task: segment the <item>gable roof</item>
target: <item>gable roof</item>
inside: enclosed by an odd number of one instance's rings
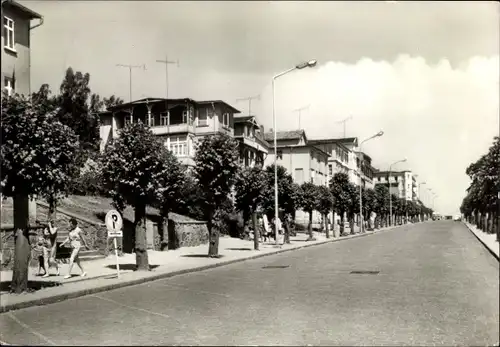
[[[312,139],[308,141],[309,144],[314,145],[333,144],[335,144],[345,150],[349,152],[351,150],[348,148],[341,142],[336,139]]]
[[[200,105],[212,104],[221,104],[231,109],[233,113],[240,113],[242,112],[238,110],[232,106],[225,102],[221,100],[208,100],[204,101],[197,101],[196,103]]]
[[[276,137],[277,141],[282,140],[292,140],[299,139],[303,136],[307,143],[307,139],[304,130],[294,130],[290,131],[279,131],[276,133]],[[267,141],[274,141],[274,134],[273,132],[269,132],[264,135],[264,139]]]
[[[317,139],[309,141],[312,142],[315,144],[323,144],[338,143],[342,144],[347,143],[353,143],[356,147],[358,141],[357,137],[351,137],[347,138],[339,138],[321,139]]]

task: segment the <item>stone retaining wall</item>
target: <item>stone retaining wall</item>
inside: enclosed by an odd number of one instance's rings
[[[168,232],[167,239],[168,249],[176,249],[180,247],[192,247],[208,243],[208,230],[205,222],[201,221],[174,221],[169,218],[168,225]]]

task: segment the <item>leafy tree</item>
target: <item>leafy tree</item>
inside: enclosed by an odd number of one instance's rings
[[[170,167],[165,163],[172,162],[171,155],[159,140],[153,134],[147,126],[140,122],[128,125],[121,130],[119,136],[105,152],[102,158],[102,175],[103,181],[110,194],[117,209],[123,211],[125,205],[133,206],[135,213],[134,221],[135,231],[135,242],[136,264],[138,270],[149,270],[146,236],[146,206],[162,200],[164,191],[166,187],[166,180],[169,176]]]
[[[159,202],[162,219],[168,220],[168,214],[173,210],[174,206],[178,204],[182,198],[182,189],[184,185],[185,172],[177,158],[172,152],[167,150],[163,157],[164,159],[164,164],[167,169],[162,178],[162,185],[160,188],[160,202]]]
[[[301,185],[302,192],[301,209],[309,214],[308,230],[309,236],[308,240],[312,241],[315,240],[313,236],[312,229],[312,216],[314,211],[318,205],[318,187],[312,183],[306,182]]]
[[[383,185],[375,185],[375,195],[376,203],[375,201],[376,211],[379,215],[378,221],[382,223],[387,227],[388,223],[387,217],[389,212],[389,190],[387,186]]]
[[[184,175],[183,184],[180,193],[180,198],[178,204],[174,205],[171,211],[181,214],[185,215],[198,220],[203,220],[205,217],[203,199],[202,193],[201,189],[196,180],[193,176],[192,172],[186,171],[185,170]]]
[[[55,116],[54,112],[46,112],[47,108],[42,102],[32,102],[23,97],[16,96],[8,97],[4,94],[2,98],[2,117],[1,128],[2,142],[0,159],[1,163],[1,184],[2,194],[13,197],[14,203],[15,254],[13,278],[11,287],[14,292],[19,293],[27,290],[29,260],[31,252],[28,234],[29,223],[28,210],[28,200],[36,195],[51,196],[50,204],[54,207],[59,197],[67,192],[69,178],[74,169],[74,160],[79,144],[76,136],[71,129],[60,123]]]
[[[204,207],[209,235],[209,257],[218,257],[219,232],[217,228],[213,228],[213,218],[217,207],[229,196],[239,168],[238,163],[239,158],[238,143],[232,138],[225,134],[217,134],[204,137],[198,145],[196,150],[194,171],[196,179],[201,188],[204,199]]]
[[[344,232],[345,215],[348,213],[351,203],[351,189],[348,175],[344,173],[341,172],[334,174],[330,182],[330,187],[334,200],[334,204],[335,212],[339,213],[341,220],[340,232],[343,236]]]
[[[328,215],[332,209],[333,204],[334,200],[333,201],[333,196],[329,188],[325,186],[318,186],[317,189],[317,205],[315,209],[322,214],[325,225],[326,233],[326,238],[330,238],[329,231]]]
[[[376,210],[376,194],[374,190],[372,189],[368,188],[363,190],[363,212],[364,216],[363,220],[366,221],[370,221],[370,216],[372,212],[377,213]]]
[[[91,92],[89,85],[90,77],[89,73],[75,72],[69,67],[61,84],[60,89],[60,94],[57,98],[57,102],[60,108],[57,114],[59,121],[73,130],[78,137],[80,142],[80,150],[78,159],[81,167],[90,155],[98,152],[100,140],[98,114],[90,112],[90,108],[88,103]]]
[[[259,231],[256,212],[259,205],[263,200],[263,194],[266,187],[266,174],[259,165],[251,168],[246,168],[242,170],[235,183],[236,201],[236,208],[243,212],[244,222],[246,224],[248,216],[251,216],[254,230],[254,249],[259,251]]]

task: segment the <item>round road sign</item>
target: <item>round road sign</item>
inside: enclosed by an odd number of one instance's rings
[[[105,217],[105,224],[108,230],[110,231],[117,232],[121,230],[123,225],[123,221],[121,216],[118,211],[114,210],[109,210]]]

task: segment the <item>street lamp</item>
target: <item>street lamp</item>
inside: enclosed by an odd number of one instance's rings
[[[392,166],[397,164],[400,163],[405,162],[407,161],[406,157],[405,159],[399,160],[393,163],[389,166],[389,178],[388,176],[389,184],[389,191],[390,215],[390,223],[391,227],[393,225],[392,206],[392,194],[390,190],[391,185],[390,180],[392,168]]]
[[[275,81],[277,78],[282,76],[297,69],[303,69],[308,67],[312,67],[316,66],[317,62],[316,60],[309,60],[311,61],[300,63],[294,67],[280,73],[274,76],[272,80],[272,107],[273,121],[274,143],[274,167],[275,201],[275,243],[278,247],[278,188],[277,165],[277,130],[276,126],[275,105]]]
[[[363,211],[362,206],[363,208],[362,195],[362,165],[363,167],[362,147],[363,143],[367,141],[377,137],[381,137],[384,133],[383,131],[379,131],[378,133],[362,141],[359,146],[360,170],[359,168],[360,187],[359,191],[360,197],[360,231],[363,232],[364,230]]]

